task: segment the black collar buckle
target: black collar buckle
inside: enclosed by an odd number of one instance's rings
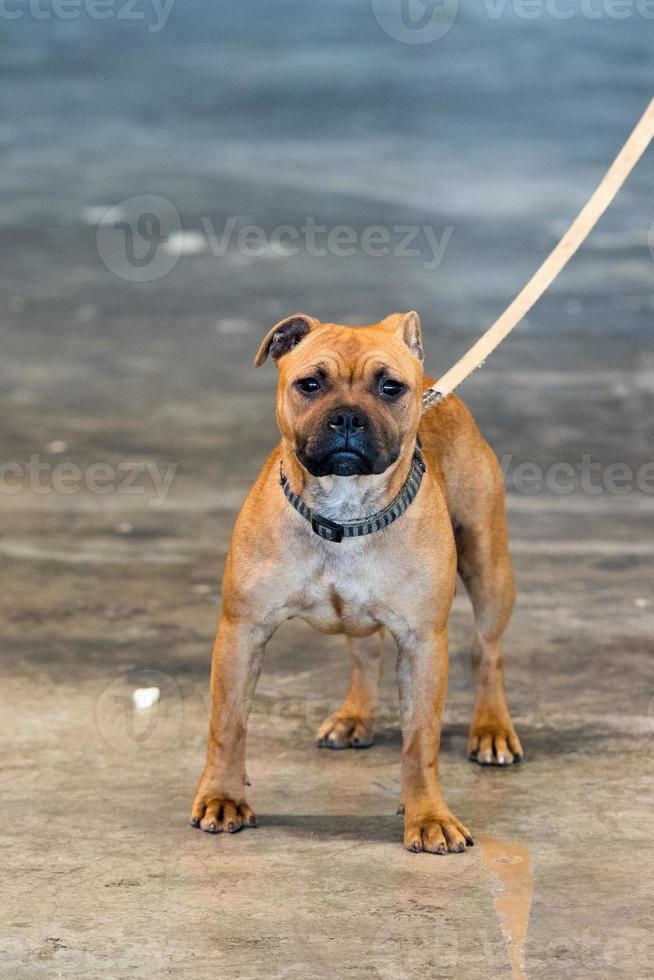
[[[342,526],[337,523],[332,521],[327,518],[314,513],[311,518],[311,525],[314,532],[325,540],[335,543],[341,543],[344,536],[344,531]]]

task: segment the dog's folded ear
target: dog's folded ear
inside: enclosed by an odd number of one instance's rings
[[[264,339],[256,355],[254,363],[255,367],[261,366],[266,360],[269,355],[276,361],[288,353],[302,341],[318,324],[318,320],[301,313],[297,313],[284,319],[275,325],[268,333]]]
[[[383,322],[393,327],[397,335],[402,338],[409,349],[421,362],[424,358],[423,340],[420,317],[418,313],[413,311],[404,314],[400,313],[395,313],[386,318]]]

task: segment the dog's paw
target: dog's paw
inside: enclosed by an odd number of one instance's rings
[[[427,852],[436,854],[459,853],[464,852],[467,846],[473,846],[474,842],[470,831],[447,809],[432,812],[428,811],[419,815],[405,816],[404,839],[404,845],[407,850],[414,852]]]
[[[358,717],[335,714],[325,720],[316,735],[318,748],[328,748],[337,750],[350,748],[357,749],[369,748],[373,743],[374,739],[373,729],[369,721]]]
[[[207,793],[199,789],[195,799],[190,819],[190,825],[209,833],[235,833],[244,828],[252,828],[256,826],[256,817],[252,810],[245,802],[237,803],[233,800],[220,795]]]
[[[468,740],[468,756],[470,760],[478,763],[483,766],[496,766],[505,767],[521,761],[523,757],[523,752],[520,741],[510,720],[488,724],[476,725],[473,721]]]

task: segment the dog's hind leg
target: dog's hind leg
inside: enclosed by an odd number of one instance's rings
[[[324,721],[317,734],[318,747],[335,749],[356,748],[366,748],[373,744],[373,716],[377,701],[382,668],[383,630],[380,631],[367,638],[356,638],[348,637],[348,645],[351,661],[351,669],[348,689],[341,707]]]
[[[483,513],[467,526],[455,526],[458,556],[458,570],[472,601],[475,617],[476,635],[471,658],[475,692],[475,708],[469,736],[468,749],[470,759],[484,765],[508,765],[521,760],[523,753],[505,700],[502,637],[509,621],[515,601],[515,586],[509,553],[503,491],[489,496]]]

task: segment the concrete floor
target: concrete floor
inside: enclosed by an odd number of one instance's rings
[[[400,744],[391,649],[388,656],[376,746],[368,751],[332,753],[314,748],[313,731],[344,690],[346,661],[343,643],[290,623],[270,646],[252,718],[248,765],[259,828],[230,837],[199,834],[185,824],[205,747],[209,661],[221,569],[234,513],[274,436],[271,414],[273,371],[256,374],[248,367],[263,321],[244,337],[214,332],[180,338],[115,327],[111,343],[98,334],[62,336],[42,325],[18,331],[4,321],[1,398],[3,459],[26,461],[31,451],[50,464],[148,461],[179,466],[165,504],[154,507],[151,493],[3,493],[0,520],[3,585],[0,594],[1,756],[0,975],[14,978],[63,977],[418,978],[428,977],[637,978],[651,977],[653,693],[651,669],[653,525],[652,494],[522,493],[510,484],[509,505],[519,600],[507,644],[508,696],[527,758],[509,771],[477,768],[465,759],[465,738],[472,705],[466,660],[472,621],[466,598],[458,594],[452,616],[450,686],[441,752],[445,798],[475,833],[478,846],[459,856],[413,855],[402,850],[398,803]],[[633,343],[517,336],[464,393],[498,453],[542,464],[593,457],[640,466],[651,444],[653,360]],[[131,691],[152,684],[162,689],[160,705],[144,716],[131,709]],[[441,360],[466,340],[444,334],[437,339]]]

